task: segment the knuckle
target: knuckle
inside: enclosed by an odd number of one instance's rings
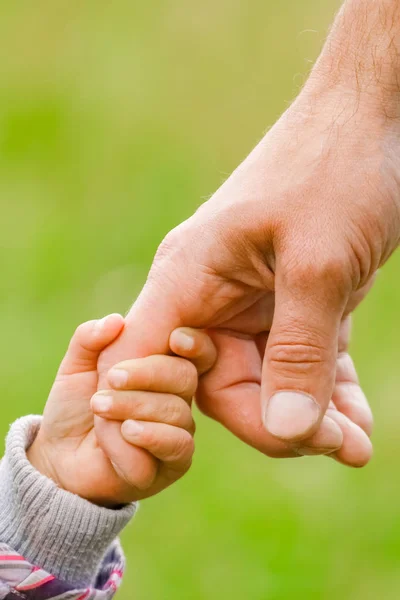
[[[190,407],[180,398],[175,399],[177,400],[172,401],[166,405],[166,409],[167,413],[166,418],[167,422],[173,425],[178,426],[184,427],[186,429],[192,428],[193,419]]]
[[[181,365],[180,372],[177,381],[179,381],[179,393],[187,395],[193,396],[196,390],[198,381],[198,377],[196,367],[190,362],[186,360],[182,360]]]
[[[164,405],[165,417],[166,422],[170,424],[175,425],[180,423],[182,419],[183,410],[183,406],[177,400],[173,399]]]
[[[152,408],[151,404],[139,395],[135,395],[137,396],[133,396],[131,401],[121,400],[121,409],[126,411],[126,413],[131,413],[132,417],[138,419],[138,418],[145,419],[151,416],[152,412]]]
[[[349,294],[352,288],[352,269],[349,258],[344,253],[328,252],[320,250],[317,252],[310,252],[300,256],[296,256],[287,262],[283,271],[283,279],[285,284],[288,289],[308,290],[316,287],[327,290],[330,294],[334,294],[340,298]]]
[[[341,282],[346,279],[348,268],[347,261],[342,257],[338,255],[332,255],[334,256],[329,256],[318,261],[313,260],[309,267],[314,278],[321,281],[328,281]]]
[[[186,431],[182,430],[177,438],[174,443],[171,454],[171,458],[173,458],[176,460],[186,459],[186,458],[190,460],[192,458],[194,450],[194,441],[192,436]]]
[[[327,351],[322,345],[310,342],[297,340],[286,340],[280,339],[279,341],[271,343],[267,348],[266,355],[267,360],[272,367],[276,370],[282,371],[288,374],[303,374],[314,369],[327,361],[328,357]]]

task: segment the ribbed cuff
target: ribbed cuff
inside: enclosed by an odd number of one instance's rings
[[[95,578],[101,561],[109,546],[127,524],[135,513],[136,505],[131,504],[116,510],[97,506],[75,495],[61,489],[52,481],[35,470],[27,458],[26,451],[35,439],[41,423],[41,417],[29,416],[18,420],[13,424],[8,435],[6,445],[6,453],[0,464],[0,541],[6,543],[32,563],[40,567],[58,578],[78,586],[90,586]]]

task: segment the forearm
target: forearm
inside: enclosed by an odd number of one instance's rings
[[[393,119],[400,115],[400,0],[347,0],[337,16],[322,52],[313,70],[308,85],[312,89],[321,90],[321,85],[327,89],[340,86],[344,93],[348,92],[364,109],[378,112],[384,116]]]

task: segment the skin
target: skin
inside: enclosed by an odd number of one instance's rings
[[[192,417],[191,402],[198,385],[198,375],[210,371],[216,361],[217,349],[210,336],[204,332],[187,328],[176,329],[172,334],[169,341],[171,355],[157,355],[125,361],[115,365],[108,375],[109,389],[96,392],[99,377],[97,369],[99,353],[120,336],[124,329],[124,319],[115,313],[99,321],[90,321],[79,326],[72,338],[47,401],[39,433],[27,453],[29,460],[38,471],[54,480],[60,487],[99,505],[112,507],[145,498],[158,493],[182,477],[190,467],[193,455],[195,425]],[[353,452],[353,422],[364,420],[364,426],[368,428],[368,406],[361,395],[359,404],[353,402],[354,393],[346,394],[346,386],[357,388],[355,371],[346,353],[342,353],[338,363],[337,394],[318,432],[308,440],[308,446],[298,454],[319,454],[322,448],[340,461],[346,461],[346,456]],[[102,448],[95,433],[94,422],[95,416],[117,428],[122,443],[136,455],[124,472]],[[348,327],[343,330],[342,344],[346,343]],[[219,334],[214,334],[217,343]]]
[[[99,505],[112,507],[148,497],[158,493],[182,477],[190,467],[194,450],[194,425],[190,405],[198,383],[198,371],[203,372],[210,368],[215,360],[216,351],[209,337],[204,332],[188,330],[194,343],[189,350],[185,345],[185,339],[179,330],[174,333],[172,350],[183,357],[189,354],[189,360],[176,356],[150,356],[143,359],[125,361],[115,367],[123,369],[128,376],[120,390],[111,389],[95,394],[98,386],[97,362],[100,352],[120,335],[124,327],[124,318],[114,314],[101,320],[84,323],[76,330],[57,375],[46,405],[39,433],[27,453],[29,460],[38,471],[54,480],[60,487]],[[128,448],[140,449],[143,459],[129,466],[129,486],[118,469],[103,452],[97,441],[94,429],[94,414],[99,414],[104,419],[111,419]]]
[[[269,456],[284,457],[323,453],[351,466],[366,465],[371,455],[372,416],[347,350],[349,335],[349,315],[370,290],[376,272],[398,246],[400,227],[399,90],[400,22],[398,0],[347,0],[339,14],[322,53],[298,98],[221,188],[190,219],[168,234],[157,252],[146,285],[127,317],[125,329],[101,354],[97,363],[99,389],[123,390],[130,376],[127,362],[109,371],[119,361],[178,352],[174,345],[174,329],[192,326],[206,329],[218,349],[216,366],[202,376],[196,398],[201,409],[249,444]],[[128,499],[154,474],[154,458],[129,436],[118,420],[98,413],[90,426],[119,483],[108,497]],[[187,359],[197,345],[187,344]],[[38,454],[46,446],[38,437]],[[134,465],[140,465],[140,483]]]
[[[100,356],[99,369],[103,388],[106,384],[105,374],[113,364],[123,359],[168,352],[170,333],[179,326],[206,327],[218,348],[218,363],[201,381],[196,400],[202,410],[249,444],[271,457],[292,456],[307,452],[312,438],[324,425],[327,413],[338,424],[343,436],[342,454],[335,453],[338,459],[351,466],[363,466],[371,456],[370,434],[372,418],[345,348],[340,342],[346,318],[369,291],[376,272],[398,246],[400,227],[399,77],[400,23],[398,0],[347,0],[339,14],[322,53],[298,98],[220,189],[192,217],[168,234],[157,252],[146,285],[127,317],[125,332]],[[124,473],[138,457],[135,449],[126,447],[117,428],[111,423],[97,419],[95,426],[100,445]],[[332,398],[341,409],[341,416],[331,413]],[[345,364],[350,377],[343,383],[340,365]],[[322,435],[319,450],[326,453]]]

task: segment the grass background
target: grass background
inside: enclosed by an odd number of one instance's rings
[[[170,228],[191,214],[204,197],[209,196],[259,139],[295,95],[318,52],[338,3],[315,0],[224,0],[214,1],[153,0],[137,3],[126,0],[4,1],[0,3],[0,170],[1,225],[0,256],[2,291],[0,296],[1,366],[0,434],[4,436],[10,422],[22,414],[41,411],[62,353],[76,324],[111,311],[126,311],[141,286],[158,243]],[[262,600],[359,600],[400,597],[400,476],[396,457],[400,427],[398,351],[399,255],[384,269],[373,292],[356,315],[353,350],[360,374],[376,414],[375,458],[365,471],[350,471],[326,459],[273,462],[243,445],[217,425],[198,415],[197,455],[191,472],[175,487],[143,503],[139,515],[123,537],[130,567],[119,599]]]

